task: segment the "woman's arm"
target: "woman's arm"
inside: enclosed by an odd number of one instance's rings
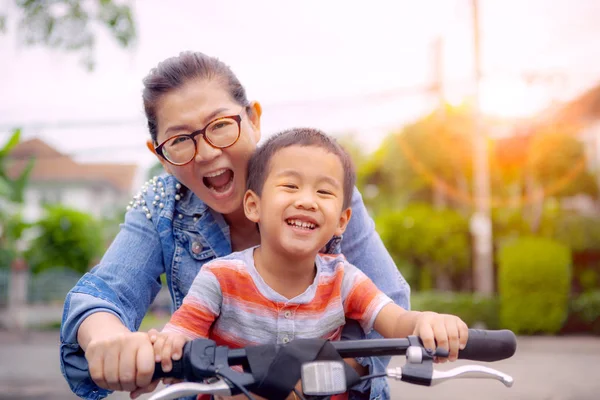
[[[375,229],[375,225],[366,208],[359,192],[355,187],[351,203],[352,216],[340,244],[341,248],[331,250],[335,253],[342,253],[350,263],[354,265],[367,275],[376,285],[380,289],[398,305],[407,310],[410,308],[410,287],[397,268]],[[381,396],[381,398],[389,397],[389,387],[384,379],[375,379],[356,388],[357,393],[351,393],[351,398],[363,398],[370,386],[370,398]],[[384,372],[390,357],[357,358],[360,364],[368,368],[370,374]],[[365,338],[364,332],[356,321],[348,321],[343,333],[343,339],[358,339]],[[377,338],[381,337],[377,332],[373,331],[366,338]]]
[[[410,307],[410,287],[399,271],[376,231],[374,222],[367,211],[359,192],[355,187],[352,199],[352,215],[341,242],[341,252],[350,263],[354,265],[367,275],[376,285],[382,291],[397,304],[408,311]]]
[[[151,346],[147,335],[134,333],[138,328],[149,306],[160,289],[160,274],[164,272],[163,252],[155,220],[158,220],[158,207],[153,207],[151,197],[155,195],[149,191],[147,195],[148,211],[138,207],[128,212],[120,231],[102,259],[99,265],[84,275],[66,297],[61,328],[61,369],[72,390],[79,396],[87,398],[101,398],[107,394],[106,388],[119,389],[119,375],[105,377],[102,372],[97,372],[100,367],[100,363],[106,361],[107,354],[112,348],[109,363],[120,355],[121,348],[136,349],[148,349],[147,345]],[[93,371],[100,382],[94,382],[89,377]],[[123,382],[128,389],[135,383]],[[125,369],[130,368],[131,362],[125,361]],[[133,359],[130,352],[125,354],[125,358]]]

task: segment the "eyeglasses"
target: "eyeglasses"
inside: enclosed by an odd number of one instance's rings
[[[155,148],[156,152],[171,164],[178,166],[184,165],[193,160],[196,155],[197,149],[196,137],[202,135],[208,144],[214,148],[223,149],[231,146],[236,143],[240,136],[241,128],[240,129],[241,115],[220,117],[208,123],[203,129],[187,134],[173,136],[162,143]]]

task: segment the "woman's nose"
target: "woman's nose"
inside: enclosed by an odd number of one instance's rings
[[[212,146],[203,138],[205,137],[201,137],[196,140],[197,144],[196,145],[196,149],[195,162],[199,163],[208,162],[212,161],[220,155],[221,155],[222,151],[221,149]]]

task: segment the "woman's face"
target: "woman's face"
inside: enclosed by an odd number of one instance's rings
[[[212,209],[223,214],[229,214],[240,209],[246,188],[246,178],[247,164],[260,138],[260,118],[261,110],[258,103],[252,103],[250,113],[232,98],[219,80],[192,80],[181,87],[162,96],[156,107],[157,128],[157,140],[159,145],[172,136],[191,133],[202,129],[209,123],[219,117],[241,115],[239,139],[230,147],[223,149],[214,148],[208,144],[201,134],[196,136],[197,152],[193,160],[186,165],[176,166],[169,163],[161,157],[158,157],[167,172],[171,173],[184,185],[191,190]]]

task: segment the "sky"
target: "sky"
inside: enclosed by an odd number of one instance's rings
[[[142,79],[157,62],[188,49],[219,57],[233,69],[247,89],[248,97],[263,104],[262,137],[292,126],[314,126],[336,135],[350,133],[368,150],[374,150],[385,135],[431,110],[439,100],[438,96],[423,90],[436,77],[434,42],[443,42],[438,70],[443,78],[445,99],[455,104],[463,101],[474,92],[472,0],[307,1],[295,2],[269,0],[243,1],[172,1],[148,0],[132,2],[138,33],[135,47],[123,51],[107,33],[98,29],[95,71],[89,72],[80,65],[78,55],[59,53],[43,48],[26,48],[18,43],[11,0],[0,0],[0,10],[8,13],[8,32],[0,37],[0,141],[12,127],[22,126],[25,138],[38,137],[80,161],[134,163],[145,169],[155,160],[144,145],[147,135],[141,101]],[[600,24],[600,0],[479,0],[479,9],[482,73],[481,106],[485,112],[499,115],[527,117],[556,101],[568,100],[600,81]]]

